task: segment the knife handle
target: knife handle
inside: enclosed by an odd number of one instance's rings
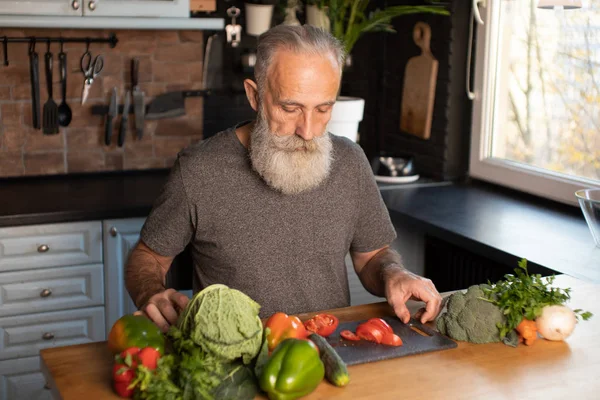
[[[107,114],[106,124],[105,129],[105,143],[108,147],[111,143],[112,134],[113,126],[113,116],[109,114]]]
[[[132,59],[131,68],[131,75],[132,87],[134,88],[138,86],[139,63],[139,59],[135,58]]]
[[[211,94],[212,90],[208,89],[204,89],[200,90],[184,90],[182,93],[184,98],[189,97],[201,97],[206,96]]]
[[[40,129],[41,127],[39,115],[40,115],[40,100],[39,63],[38,54],[34,51],[30,53],[30,75],[31,83],[32,105],[32,124],[35,129]]]
[[[119,131],[118,140],[118,146],[121,147],[123,146],[125,140],[127,128],[128,126],[128,114],[124,113],[121,118]]]

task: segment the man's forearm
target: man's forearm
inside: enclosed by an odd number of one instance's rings
[[[360,271],[358,275],[364,287],[373,295],[381,297],[385,297],[385,282],[388,276],[399,271],[405,271],[400,254],[391,248],[387,247],[374,255],[369,261]]]
[[[153,254],[142,247],[136,246],[131,253],[126,266],[125,275],[125,279],[126,287],[135,305],[139,308],[143,306],[152,296],[165,290],[165,273],[163,267],[158,259]]]

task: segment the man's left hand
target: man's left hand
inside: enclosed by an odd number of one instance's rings
[[[442,307],[442,299],[434,285],[430,279],[424,278],[404,269],[396,269],[392,271],[387,271],[385,278],[385,294],[389,304],[393,307],[395,313],[404,323],[408,323],[410,319],[410,313],[405,303],[410,299],[424,301],[426,304],[425,310],[421,309],[415,316],[416,319],[420,314],[420,321],[423,323],[435,319],[440,312]]]

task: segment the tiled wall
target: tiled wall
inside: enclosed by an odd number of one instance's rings
[[[144,138],[138,141],[135,137],[133,113],[129,119],[129,127],[124,147],[117,147],[117,140],[120,117],[115,118],[111,146],[104,145],[105,118],[91,114],[91,106],[95,104],[107,104],[113,87],[118,87],[121,105],[126,90],[130,88],[130,64],[133,57],[140,58],[139,80],[141,88],[146,93],[146,103],[154,96],[167,91],[185,89],[200,89],[202,85],[203,33],[199,31],[144,31],[125,30],[116,32],[119,42],[113,50],[106,44],[90,44],[91,55],[104,54],[105,67],[93,84],[89,99],[84,106],[80,106],[83,78],[80,68],[80,58],[85,50],[85,43],[64,43],[68,61],[67,84],[67,102],[72,109],[73,117],[71,124],[56,135],[45,135],[32,127],[31,90],[29,72],[29,62],[26,43],[8,43],[9,67],[0,64],[0,177],[58,174],[82,172],[159,168],[170,167],[178,151],[189,144],[202,138],[202,98],[190,98],[186,99],[186,116],[145,122]],[[56,30],[30,29],[26,30],[0,29],[0,36],[107,37],[110,31],[92,30]],[[43,59],[46,43],[38,43],[36,47],[40,61],[40,110],[47,99],[47,93]],[[60,91],[58,63],[59,43],[53,43],[51,48],[54,58],[53,96],[56,103],[60,103]]]

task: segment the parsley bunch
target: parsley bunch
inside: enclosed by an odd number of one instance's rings
[[[519,324],[523,318],[534,320],[540,316],[543,308],[550,305],[562,305],[570,299],[570,288],[564,289],[551,287],[555,276],[544,278],[539,274],[529,274],[527,268],[527,259],[522,259],[518,264],[519,268],[515,268],[515,275],[507,274],[504,280],[500,280],[494,285],[490,284],[490,288],[483,289],[486,298],[481,298],[498,306],[506,317],[506,323],[497,325],[500,332],[500,337],[503,338]],[[593,314],[578,309],[574,311],[577,317],[587,321]]]

